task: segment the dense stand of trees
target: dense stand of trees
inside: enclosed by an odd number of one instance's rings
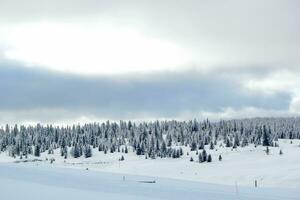
[[[119,152],[128,153],[129,149],[134,151],[138,155],[143,155],[147,158],[165,157],[178,158],[183,155],[183,150],[179,146],[186,146],[190,147],[192,151],[200,150],[203,152],[199,154],[199,162],[210,161],[213,159],[205,152],[205,148],[214,149],[216,145],[220,143],[226,147],[234,148],[246,146],[250,144],[268,146],[276,145],[277,138],[294,139],[300,139],[300,118],[254,118],[256,119],[235,120],[221,121],[217,122],[190,120],[192,121],[159,121],[138,123],[121,121],[120,122],[92,123],[83,125],[63,126],[61,127],[50,125],[43,126],[39,124],[35,126],[11,126],[7,125],[0,128],[0,151],[3,152],[7,151],[10,156],[14,157],[18,156],[25,157],[30,154],[38,157],[43,151],[53,155],[55,149],[60,149],[60,153],[62,157],[67,158],[70,156],[77,158],[83,156],[87,158],[92,156],[94,151],[102,151],[105,153],[110,153]],[[219,156],[219,160],[223,159]]]

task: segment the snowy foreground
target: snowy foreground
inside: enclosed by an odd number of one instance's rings
[[[152,181],[154,178],[147,177],[127,175],[124,181],[122,175],[105,172],[98,172],[87,170],[71,169],[57,168],[49,166],[35,166],[2,163],[0,166],[0,181],[1,199],[28,199],[32,200],[39,199],[75,199],[104,199],[108,200],[113,199],[131,200],[164,199],[180,200],[185,199],[226,200],[240,199],[247,200],[252,200],[259,199],[264,200],[299,199],[299,192],[295,189],[276,189],[240,187],[227,186],[179,180],[161,178],[157,178],[155,183],[148,183],[142,181]]]
[[[5,199],[82,199],[188,199],[210,199],[214,200],[239,199],[300,199],[300,194],[298,190],[300,186],[300,140],[293,140],[292,145],[289,140],[279,140],[280,147],[270,147],[270,154],[266,156],[265,147],[260,146],[256,148],[250,145],[246,147],[235,150],[219,147],[213,150],[206,148],[213,158],[213,163],[198,163],[195,152],[189,152],[188,148],[184,148],[184,156],[178,159],[167,158],[147,159],[143,156],[137,156],[130,150],[128,154],[120,153],[106,154],[93,149],[93,157],[89,158],[84,157],[63,159],[57,150],[53,155],[44,153],[39,157],[40,161],[30,162],[37,157],[29,157],[26,161],[9,157],[6,153],[0,153],[0,184],[1,196]],[[217,158],[221,153],[223,160],[218,162]],[[118,161],[121,155],[125,157],[125,161]],[[258,183],[258,188],[254,188],[255,179]],[[194,163],[189,161],[191,156],[195,159]],[[52,163],[48,160],[52,158],[56,160]],[[280,148],[284,154],[279,155]]]

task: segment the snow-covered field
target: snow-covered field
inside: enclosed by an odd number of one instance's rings
[[[229,200],[237,199],[250,200],[294,200],[299,199],[299,192],[295,189],[256,188],[228,186],[187,181],[161,178],[157,178],[155,183],[144,183],[140,181],[153,181],[152,177],[147,177],[127,175],[124,181],[123,176],[119,174],[86,170],[57,168],[49,166],[16,164],[1,163],[0,166],[0,195],[1,199],[7,199],[11,200],[20,199],[32,200],[39,199],[51,200],[56,199],[83,199],[87,200],[91,199],[120,200],[136,200],[161,199],[180,200],[184,199]]]
[[[4,153],[0,153],[0,193],[7,199],[39,199],[45,196],[51,199],[55,198],[82,199],[93,199],[102,197],[101,199],[144,199],[197,199],[206,197],[202,199],[300,199],[300,194],[297,190],[300,186],[300,141],[295,139],[291,145],[290,140],[279,140],[280,147],[270,147],[270,154],[266,156],[265,147],[256,147],[250,146],[233,150],[229,148],[218,147],[214,150],[205,149],[213,156],[213,163],[197,163],[198,158],[193,151],[186,156],[188,149],[184,147],[184,157],[177,159],[165,158],[147,159],[143,156],[138,157],[132,151],[128,154],[121,153],[105,154],[94,149],[92,158],[69,158],[65,160],[59,156],[59,150],[53,155],[43,153],[39,159],[43,161],[14,163],[21,160],[10,158]],[[156,183],[142,183],[138,181],[152,181],[156,179]],[[258,180],[258,188],[254,188],[254,180]],[[219,153],[223,158],[222,162],[217,160]],[[126,161],[118,161],[122,154]],[[54,163],[50,164],[50,158],[55,158]],[[284,154],[279,155],[280,148]],[[189,161],[192,155],[194,162]],[[34,159],[36,157],[29,157],[28,160]]]

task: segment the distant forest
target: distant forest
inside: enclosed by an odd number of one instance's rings
[[[205,150],[207,148],[214,149],[216,145],[232,148],[244,147],[250,144],[266,146],[276,146],[277,139],[300,139],[300,118],[253,118],[255,119],[232,120],[213,122],[208,120],[200,121],[195,120],[185,121],[158,121],[137,123],[130,121],[120,121],[119,123],[107,121],[106,123],[91,123],[82,125],[64,126],[43,125],[27,126],[19,125],[11,126],[7,125],[0,128],[0,151],[3,152],[7,151],[10,156],[15,157],[26,158],[30,154],[39,157],[42,152],[53,154],[55,149],[60,149],[60,155],[66,159],[70,156],[77,158],[82,156],[87,157],[91,157],[94,151],[102,151],[105,153],[110,153],[119,152],[128,153],[129,150],[149,158],[164,157],[178,158],[183,155],[182,146],[188,146],[192,151]]]

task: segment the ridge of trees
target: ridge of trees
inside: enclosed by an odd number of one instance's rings
[[[199,161],[211,160],[205,152],[205,144],[210,149],[214,149],[217,144],[221,142],[225,147],[235,148],[240,147],[244,147],[250,144],[266,146],[271,146],[276,145],[277,138],[288,139],[300,139],[300,118],[254,118],[256,119],[233,120],[222,120],[217,122],[192,120],[186,121],[158,121],[137,123],[130,121],[120,121],[119,123],[107,121],[106,123],[91,123],[82,125],[64,126],[43,125],[27,126],[19,125],[11,126],[7,125],[0,128],[0,152],[8,151],[9,155],[13,157],[19,156],[22,157],[32,154],[38,157],[43,151],[53,155],[55,149],[60,149],[60,155],[66,159],[70,156],[77,158],[83,156],[87,158],[93,156],[93,151],[102,151],[105,153],[121,152],[128,153],[129,149],[133,151],[138,155],[142,155],[153,159],[157,157],[161,157],[180,158],[183,154],[182,146],[190,147],[191,151],[203,150],[199,155]]]

